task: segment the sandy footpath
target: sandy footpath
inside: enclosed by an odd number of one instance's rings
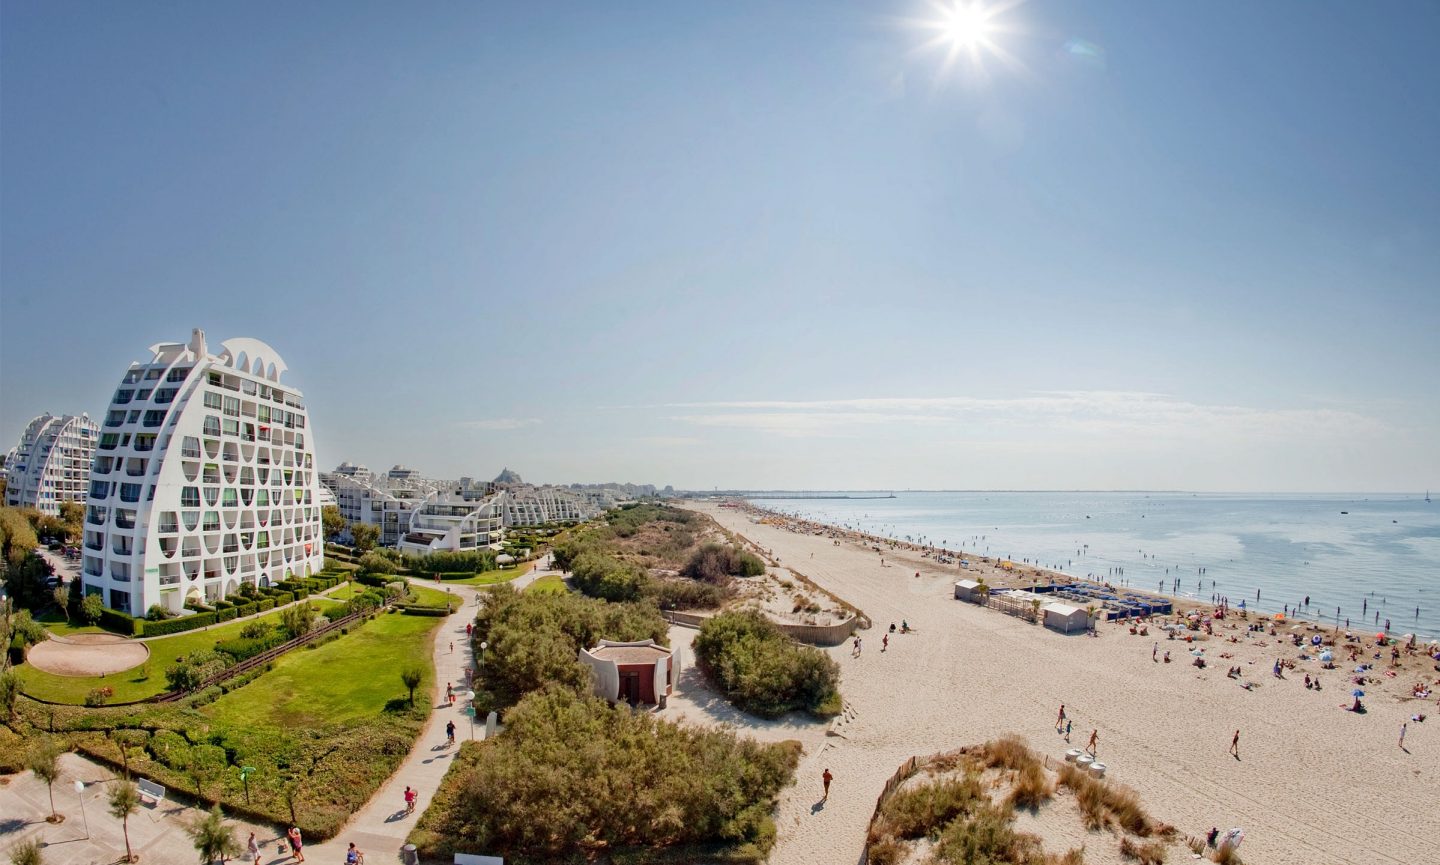
[[[1434,703],[1375,694],[1365,716],[1340,710],[1351,688],[1343,669],[1322,672],[1325,691],[1306,690],[1303,665],[1282,682],[1269,675],[1275,657],[1292,657],[1290,649],[1209,641],[1210,669],[1196,670],[1183,642],[1159,639],[1160,652],[1170,648],[1175,664],[1151,662],[1156,637],[1138,638],[1119,625],[1102,625],[1100,639],[1061,635],[1002,614],[952,599],[956,569],[912,561],[882,568],[875,551],[757,523],[743,513],[704,504],[700,509],[866,612],[876,625],[863,633],[863,652],[853,659],[849,645],[829,650],[842,669],[842,692],[850,712],[843,724],[757,723],[710,698],[676,699],[672,707],[693,721],[715,720],[753,727],[759,739],[796,738],[806,745],[795,786],[782,793],[773,865],[831,865],[858,861],[868,820],[882,785],[902,760],[1014,732],[1023,735],[1040,751],[1058,757],[1070,746],[1054,729],[1061,702],[1073,719],[1075,748],[1098,729],[1099,755],[1112,777],[1137,789],[1155,818],[1174,824],[1186,835],[1239,825],[1248,835],[1241,852],[1251,863],[1418,863],[1440,861],[1440,715]],[[880,643],[889,623],[908,620],[916,633],[892,636],[884,653]],[[829,802],[819,807],[820,773],[828,767],[836,777]],[[1397,744],[1400,723],[1417,711],[1432,715],[1426,723],[1410,723],[1403,751]],[[1226,677],[1226,664],[1243,664],[1254,691]],[[1240,760],[1227,753],[1234,729],[1241,729]]]

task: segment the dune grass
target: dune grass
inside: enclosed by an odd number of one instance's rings
[[[227,694],[200,711],[217,721],[233,727],[312,727],[372,717],[381,713],[396,700],[404,701],[408,694],[400,679],[400,669],[414,663],[426,671],[416,692],[418,704],[423,701],[433,685],[432,635],[443,619],[382,613],[353,633],[313,649],[292,651],[274,662],[274,668],[251,685]]]

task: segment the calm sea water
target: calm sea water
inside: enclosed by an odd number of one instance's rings
[[[1287,495],[1156,493],[911,492],[889,499],[788,499],[755,501],[768,509],[893,537],[1034,563],[1074,575],[1126,580],[1133,587],[1206,600],[1222,594],[1235,606],[1243,599],[1249,608],[1274,613],[1310,601],[1301,614],[1329,622],[1350,620],[1352,629],[1372,629],[1390,619],[1392,633],[1440,636],[1440,500],[1428,505],[1421,495]]]

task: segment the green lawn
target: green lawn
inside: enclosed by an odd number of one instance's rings
[[[564,594],[570,590],[564,583],[563,578],[560,574],[551,574],[540,578],[528,586],[525,590],[540,593]]]
[[[151,656],[147,663],[108,676],[86,677],[57,676],[38,670],[26,663],[15,668],[26,694],[45,700],[80,705],[89,691],[103,687],[113,688],[112,702],[123,702],[148,698],[169,690],[164,673],[179,657],[199,651],[209,651],[217,641],[237,638],[246,624],[257,620],[277,625],[281,620],[281,611],[275,610],[257,619],[222,624],[147,641]]]
[[[415,603],[426,606],[432,606],[437,607],[444,606],[448,603],[452,608],[457,607],[462,603],[462,599],[453,593],[447,592],[441,589],[433,588],[411,581],[409,585],[409,590],[415,597]]]
[[[64,637],[79,634],[107,633],[104,629],[98,626],[83,626],[70,624],[63,613],[52,607],[44,614],[35,619],[54,635]]]
[[[451,584],[473,586],[484,586],[507,582],[529,571],[534,563],[524,563],[514,568],[485,572],[463,579],[445,579],[444,584]],[[434,585],[434,580],[426,580],[427,585]]]
[[[312,727],[372,717],[382,713],[389,701],[408,696],[399,676],[402,668],[411,662],[421,665],[426,674],[417,692],[417,703],[423,703],[433,683],[432,638],[443,618],[382,613],[356,631],[313,650],[301,649],[287,654],[276,661],[273,668],[254,683],[234,691],[200,710],[219,722],[238,728],[271,727]]]

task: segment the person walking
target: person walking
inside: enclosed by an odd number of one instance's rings
[[[1070,741],[1071,729],[1071,722],[1068,718],[1065,725],[1065,730],[1064,735],[1067,745]]]
[[[888,634],[884,634],[882,637],[882,653],[888,649]]]
[[[1407,730],[1408,722],[1404,722],[1400,728],[1399,741],[1399,747],[1404,750],[1404,741]]]
[[[261,850],[255,834],[251,831],[247,845],[247,851],[249,858],[253,861],[253,865],[260,865],[261,861]]]
[[[1057,733],[1063,727],[1066,720],[1065,704],[1060,705],[1056,725]]]
[[[1152,649],[1152,662],[1158,662],[1158,641],[1153,644]]]
[[[411,813],[415,810],[417,794],[408,784],[405,788],[403,796],[405,804],[405,812],[407,815]]]
[[[303,854],[303,839],[298,826],[292,826],[288,832],[287,836],[292,852],[291,854],[296,862],[302,863],[306,860]]]
[[[446,725],[447,739],[447,745],[453,745],[455,740],[455,724],[453,720],[449,720]]]
[[[1240,731],[1237,729],[1234,733],[1229,751],[1229,753],[1239,759],[1238,748],[1238,744],[1240,736]]]
[[[828,801],[829,791],[833,776],[829,769],[827,767],[822,774],[823,794],[822,801]]]
[[[1098,756],[1098,729],[1094,729],[1089,739],[1086,749],[1092,756]]]

